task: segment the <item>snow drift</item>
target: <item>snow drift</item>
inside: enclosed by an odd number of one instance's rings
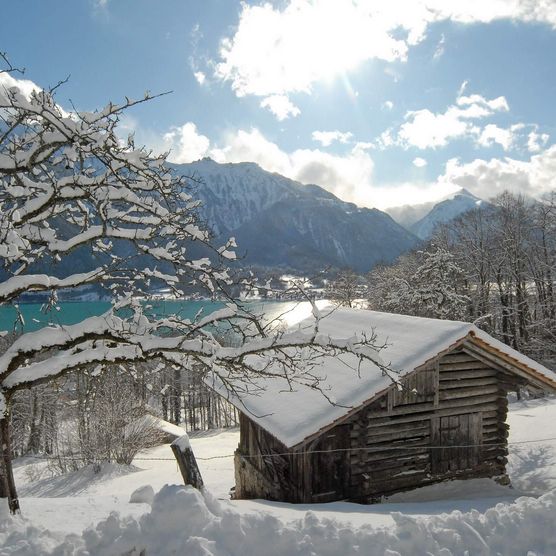
[[[257,556],[264,552],[265,556],[303,556],[400,555],[429,554],[442,556],[503,554],[508,556],[532,553],[539,555],[556,554],[556,536],[553,531],[556,520],[556,489],[538,498],[521,497],[513,504],[499,504],[482,514],[474,510],[468,513],[454,512],[437,516],[416,518],[399,513],[393,515],[395,526],[390,529],[375,529],[369,526],[351,528],[328,519],[320,519],[308,511],[303,519],[285,523],[275,517],[262,513],[243,515],[223,507],[207,493],[203,494],[190,487],[165,485],[155,497],[151,511],[138,519],[122,518],[114,512],[93,529],[86,530],[81,536],[73,535],[58,539],[48,531],[33,527],[20,518],[5,518],[0,525],[0,554],[34,555],[39,554],[112,556],[122,554],[138,556],[141,552],[152,555],[186,554],[190,556]]]

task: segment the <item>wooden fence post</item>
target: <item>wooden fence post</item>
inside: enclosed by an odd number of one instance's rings
[[[177,461],[185,485],[190,485],[201,491],[204,485],[203,480],[190,444],[188,435],[186,434],[177,439],[171,444],[171,448]]]

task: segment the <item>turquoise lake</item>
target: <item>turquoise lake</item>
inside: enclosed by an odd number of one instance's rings
[[[49,325],[68,325],[75,324],[90,316],[97,316],[107,311],[110,307],[110,302],[92,301],[78,301],[74,302],[61,302],[58,306],[59,310],[52,310],[44,312],[44,303],[30,303],[20,304],[19,308],[25,323],[22,331],[21,324],[17,322],[17,312],[13,306],[0,306],[0,330],[14,331],[14,325],[17,332],[23,331],[27,332],[34,331]],[[149,310],[158,317],[175,315],[192,320],[201,309],[203,317],[225,305],[220,302],[213,302],[206,300],[196,301],[186,300],[182,301],[170,300],[148,302]],[[272,318],[294,306],[296,302],[264,301],[249,302],[256,312],[264,312],[268,318]]]

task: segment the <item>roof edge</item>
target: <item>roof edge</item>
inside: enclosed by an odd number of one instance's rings
[[[496,347],[477,335],[474,330],[469,333],[471,337],[471,341],[490,352],[495,352],[495,355],[506,361],[506,363],[519,369],[539,381],[548,386],[556,392],[556,381],[547,376],[511,355],[505,351],[503,351]]]

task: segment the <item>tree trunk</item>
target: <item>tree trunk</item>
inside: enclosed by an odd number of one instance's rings
[[[11,435],[11,427],[10,422],[9,409],[7,409],[2,419],[0,419],[0,441],[2,449],[2,484],[0,487],[0,496],[8,499],[8,506],[12,514],[19,513],[19,502],[16,490],[12,464]]]
[[[181,372],[179,368],[174,369],[173,384],[173,390],[174,394],[173,403],[173,420],[174,424],[178,425],[181,421]]]
[[[168,422],[168,400],[166,391],[165,390],[162,394],[161,401],[161,406],[163,415],[163,419]]]
[[[32,410],[30,420],[30,430],[27,448],[27,452],[30,452],[34,454],[38,453],[40,449],[40,438],[41,440],[40,427],[41,417],[39,417],[39,404],[37,390],[32,390],[31,393],[32,400],[31,404]]]

